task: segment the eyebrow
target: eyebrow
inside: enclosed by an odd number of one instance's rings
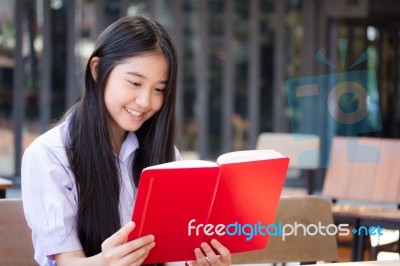
[[[137,72],[132,72],[130,71],[125,73],[131,75],[136,76],[142,78],[147,79],[147,77]],[[161,80],[163,81],[159,81],[159,83],[168,84],[168,81],[166,80]]]

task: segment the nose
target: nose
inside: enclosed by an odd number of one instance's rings
[[[138,94],[135,99],[135,103],[139,106],[144,109],[148,108],[150,106],[151,98],[151,91],[152,90],[143,88]]]

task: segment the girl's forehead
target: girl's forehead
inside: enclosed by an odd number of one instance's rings
[[[161,53],[146,53],[148,54],[143,54],[136,56],[128,58],[116,66],[113,71],[121,72],[119,73],[124,74],[134,74],[137,76],[142,76],[148,78],[152,78],[164,80],[167,78],[169,67],[165,56]]]
[[[141,53],[131,57],[127,57],[124,61],[129,61],[146,60],[166,60],[166,58],[165,54],[160,51],[152,51],[154,52],[149,52]]]
[[[131,57],[129,57],[122,61],[119,65],[132,66],[139,67],[144,64],[152,64],[156,63],[165,64],[167,63],[167,60],[164,54],[160,53],[145,53],[147,54],[142,54]]]

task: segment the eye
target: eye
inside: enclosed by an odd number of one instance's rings
[[[130,84],[136,87],[140,87],[143,85],[141,83],[132,81],[128,81]]]
[[[160,93],[164,94],[166,90],[165,88],[155,88],[154,90],[159,93]]]

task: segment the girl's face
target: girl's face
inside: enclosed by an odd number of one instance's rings
[[[104,99],[107,110],[117,126],[117,130],[121,133],[138,130],[144,122],[153,116],[156,112],[160,110],[163,104],[165,91],[168,80],[168,64],[164,55],[160,53],[150,53],[130,58],[115,67],[110,74],[105,88]]]

